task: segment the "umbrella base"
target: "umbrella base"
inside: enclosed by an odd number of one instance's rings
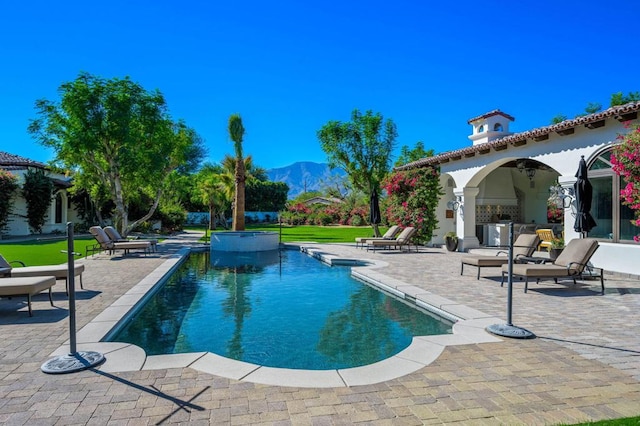
[[[485,327],[487,331],[493,334],[505,337],[523,339],[536,338],[535,334],[523,328],[518,327],[513,325],[505,324],[496,324]]]

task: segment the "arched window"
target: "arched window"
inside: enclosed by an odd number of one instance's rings
[[[477,132],[480,133],[484,132],[484,125],[480,125],[478,128]]]
[[[495,123],[493,130],[498,132],[502,132],[503,131],[503,127],[502,124],[498,123]]]
[[[592,208],[591,213],[598,225],[589,232],[589,237],[604,239],[616,242],[632,242],[637,230],[630,222],[634,217],[633,211],[628,207],[621,204],[620,197],[620,189],[626,185],[623,178],[613,172],[611,162],[612,147],[608,149],[595,157],[590,163],[588,176],[593,188]]]

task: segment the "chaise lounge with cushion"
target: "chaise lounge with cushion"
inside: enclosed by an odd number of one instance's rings
[[[397,225],[393,225],[380,237],[359,237],[355,238],[356,243],[356,247],[362,248],[366,245],[368,241],[375,240],[391,240],[395,238],[400,231],[401,233],[401,228]]]
[[[100,251],[106,251],[111,254],[118,250],[123,250],[126,256],[132,249],[142,249],[145,255],[151,250],[151,242],[146,241],[113,242],[100,226],[92,226],[89,230],[98,243],[96,245],[87,247],[87,253],[90,252],[94,253]]]
[[[504,251],[499,251],[493,256],[487,255],[483,256],[479,255],[468,255],[462,258],[461,263],[461,270],[460,275],[463,275],[464,265],[476,266],[477,270],[477,279],[480,279],[480,269],[484,267],[500,267],[508,263],[508,252]],[[514,242],[513,249],[513,256],[514,262],[519,262],[520,258],[524,257],[528,257],[532,255],[536,249],[539,243],[539,237],[535,234],[520,234]]]
[[[375,251],[376,248],[394,248],[402,250],[404,246],[408,246],[409,252],[411,249],[411,245],[412,239],[416,231],[414,227],[405,227],[402,231],[395,239],[393,239],[367,240],[367,252],[370,248]],[[416,252],[418,248],[416,244]]]
[[[27,298],[29,316],[33,316],[32,311],[32,296],[37,294],[49,288],[49,299],[51,306],[54,306],[52,298],[51,289],[56,283],[56,277],[52,276],[43,276],[39,277],[0,278],[0,297],[26,296]]]
[[[146,239],[130,238],[126,238],[122,237],[118,231],[114,227],[110,226],[103,227],[103,229],[109,238],[113,241],[118,243],[125,242],[149,242],[150,244],[151,251],[157,252],[157,245],[158,239]]]
[[[27,266],[21,261],[13,261],[9,262],[0,254],[0,275],[14,277],[12,278],[25,277],[32,277],[53,276],[57,279],[64,279],[66,288],[68,295],[68,267],[67,263],[54,265],[31,266]],[[76,263],[74,266],[74,276],[80,277],[80,285],[83,289],[82,274],[85,269],[85,265]],[[11,265],[16,263],[22,266],[20,267],[15,267]]]
[[[512,275],[516,277],[522,277],[525,281],[524,293],[527,292],[529,279],[534,277],[538,281],[542,278],[552,278],[557,282],[557,278],[571,278],[576,285],[576,277],[585,278],[585,270],[589,272],[589,276],[596,277],[600,279],[602,295],[605,291],[603,273],[603,268],[595,268],[589,265],[589,260],[598,248],[598,241],[592,238],[572,239],[553,263],[524,263],[512,265]],[[504,285],[505,276],[508,272],[508,265],[502,265],[502,280],[501,285]]]

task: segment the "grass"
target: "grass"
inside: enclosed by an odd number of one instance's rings
[[[8,261],[20,260],[28,266],[33,266],[65,263],[67,259],[67,254],[61,251],[67,250],[67,240],[63,236],[59,239],[35,240],[29,240],[14,242],[10,240],[0,241],[0,254]],[[356,237],[369,237],[373,235],[373,229],[369,226],[283,226],[282,231],[282,242],[305,241],[312,241],[320,243],[353,243]],[[74,239],[74,251],[84,256],[86,247],[95,244],[95,240],[87,236],[79,236]],[[254,230],[280,232],[280,225],[248,225],[246,230]],[[205,231],[205,227],[188,227],[194,230]],[[380,227],[380,232],[384,233],[387,227]]]
[[[585,425],[592,426],[623,426],[636,425],[640,425],[640,416],[635,416],[637,417],[632,417],[609,420],[597,421],[595,422],[581,423],[573,426],[581,426]]]
[[[61,236],[61,239],[33,240],[29,240],[17,242],[5,241],[0,241],[0,254],[9,262],[16,260],[24,262],[26,266],[35,266],[53,264],[59,264],[67,262],[67,253],[61,252],[67,250],[67,239]],[[92,245],[96,243],[95,239],[88,237],[78,237],[74,239],[74,252],[83,254],[75,258],[84,257],[86,246]],[[14,264],[11,266],[20,266]]]
[[[296,242],[311,241],[321,243],[354,243],[356,237],[369,237],[373,236],[373,229],[369,226],[317,226],[307,225],[293,226],[283,225],[281,242]],[[280,233],[280,225],[275,224],[273,225],[247,225],[245,230],[262,231],[270,231]],[[191,229],[205,231],[205,227],[188,227]],[[380,226],[380,234],[386,232],[387,227]],[[224,229],[220,229],[217,231],[224,231]]]

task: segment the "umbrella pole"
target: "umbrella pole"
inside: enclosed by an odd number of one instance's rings
[[[41,366],[41,371],[50,374],[62,374],[75,372],[91,368],[100,364],[105,361],[104,355],[98,352],[92,351],[77,351],[76,342],[76,332],[75,281],[75,276],[74,257],[77,253],[74,252],[74,241],[73,222],[67,222],[67,265],[69,293],[69,308],[70,350],[68,354],[58,356],[47,361]]]
[[[513,253],[514,231],[514,222],[509,222],[509,239],[508,262],[508,282],[507,305],[507,324],[496,324],[487,326],[486,331],[499,336],[524,339],[537,337],[532,332],[520,327],[514,326],[512,322],[512,304],[513,268]]]

